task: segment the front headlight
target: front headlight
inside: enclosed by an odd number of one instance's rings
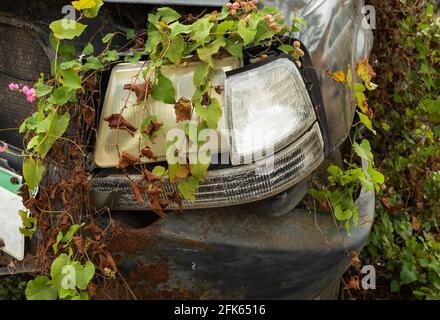
[[[311,96],[297,67],[288,57],[282,56],[259,64],[230,71],[223,69],[221,78],[225,86],[225,94],[220,97],[223,102],[224,118],[222,128],[229,128],[229,142],[227,147],[234,164],[217,170],[210,170],[197,193],[195,202],[183,201],[184,208],[198,208],[221,207],[247,203],[264,199],[280,193],[292,187],[312,173],[324,159],[324,140],[321,131],[322,123],[318,124],[314,106],[319,104]],[[96,177],[94,181],[94,190],[106,192],[119,190],[121,195],[118,204],[114,209],[145,210],[149,204],[141,205],[133,200],[129,179],[125,175],[115,175]],[[177,191],[177,186],[165,179],[163,186],[165,198],[167,193]],[[175,86],[180,89],[184,78],[173,77]],[[248,159],[251,154],[251,161],[236,167],[234,161]],[[141,182],[140,175],[132,175],[130,180]],[[318,83],[314,83],[314,88],[319,88]],[[273,153],[266,152],[273,149]]]
[[[270,62],[265,61],[263,65],[257,67],[253,66],[250,70],[238,73],[230,72],[225,83],[225,88],[227,103],[228,124],[231,131],[230,138],[232,150],[231,155],[234,164],[240,162],[253,156],[255,160],[263,157],[264,151],[269,150],[276,152],[291,144],[310,128],[315,121],[316,117],[312,103],[300,73],[294,63],[287,58],[280,58]]]

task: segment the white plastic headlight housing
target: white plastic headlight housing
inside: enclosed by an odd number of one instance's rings
[[[111,168],[117,166],[119,159],[118,148],[131,154],[138,155],[140,151],[145,145],[149,145],[160,162],[166,160],[166,142],[165,135],[169,130],[178,128],[183,130],[184,126],[183,122],[176,123],[176,117],[173,105],[168,105],[162,102],[154,100],[151,96],[147,99],[145,107],[136,103],[136,95],[132,92],[124,90],[124,86],[131,83],[137,76],[141,79],[135,83],[142,84],[142,75],[138,70],[147,68],[146,62],[135,64],[122,63],[115,66],[112,70],[103,106],[94,157],[95,163],[102,168]],[[193,83],[193,74],[200,63],[192,62],[185,67],[172,65],[162,66],[162,73],[172,81],[176,89],[176,99],[192,97],[196,89]],[[145,142],[142,137],[140,128],[143,121],[149,115],[156,115],[158,120],[164,123],[164,134],[157,137],[153,143]],[[239,68],[239,61],[233,57],[215,61],[215,69],[210,75],[213,86],[224,86],[225,72]],[[127,131],[111,129],[102,118],[122,112],[125,119],[131,124],[138,129],[132,137]],[[221,137],[221,129],[227,129],[225,111],[219,125],[219,141],[229,141],[227,136]],[[223,105],[224,101],[224,94],[218,94],[214,89],[211,94]],[[213,150],[214,153],[228,152],[228,144],[218,146],[218,150]],[[155,162],[150,160],[143,158],[143,162]],[[193,112],[193,120],[196,120],[196,116]]]
[[[230,133],[231,156],[235,163],[253,156],[255,160],[263,157],[264,151],[270,150],[277,152],[293,142],[304,134],[316,120],[315,112],[307,90],[304,84],[302,77],[294,63],[287,58],[280,58],[249,70],[229,75],[226,80],[225,86],[228,120]]]

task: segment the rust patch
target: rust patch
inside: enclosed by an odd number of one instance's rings
[[[109,246],[111,252],[114,253],[122,252],[129,253],[134,253],[143,249],[148,246],[153,242],[155,237],[160,231],[160,227],[159,223],[155,223],[150,226],[144,229],[134,229],[124,226],[120,224],[116,224],[113,230],[113,236]]]
[[[138,299],[153,300],[200,300],[200,294],[188,291],[188,290],[177,288],[176,289],[168,290],[145,291],[134,291]]]
[[[137,262],[133,269],[129,273],[128,277],[129,283],[140,283],[144,282],[150,287],[156,288],[159,284],[166,283],[168,280],[169,275],[168,272],[168,262],[166,257],[162,257],[157,263],[151,265],[145,266],[140,262]]]
[[[165,300],[200,300],[201,294],[195,292],[191,292],[185,289],[179,288],[164,290],[153,290],[149,288],[142,288],[141,286],[133,287],[129,284],[130,288],[125,285],[122,280],[107,281],[104,287],[99,290],[93,300]]]
[[[190,239],[178,239],[179,244],[180,243],[187,248],[191,248],[191,249],[207,251],[211,248],[210,247],[208,244],[201,241]]]

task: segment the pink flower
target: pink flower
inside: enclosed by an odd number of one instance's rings
[[[233,2],[235,3],[229,3],[227,4],[229,11],[231,15],[231,16],[235,16],[237,14],[237,10],[240,9],[240,4],[237,2]]]
[[[0,153],[2,153],[7,152],[9,145],[7,143],[3,143],[3,146],[0,147]]]
[[[8,87],[9,87],[9,90],[14,91],[18,90],[19,89],[19,85],[15,83],[10,83]]]
[[[31,89],[27,86],[23,86],[22,91],[26,96],[28,102],[32,103],[36,100],[35,97],[35,89],[31,88]]]
[[[30,90],[28,86],[23,86],[22,90],[24,94],[25,93],[27,96],[29,91]]]
[[[35,89],[31,88],[33,89],[31,89],[27,91],[29,92],[25,93],[27,98],[27,101],[31,103],[35,102],[36,98],[35,97]]]
[[[19,85],[14,83],[10,83],[9,86],[8,86],[11,91],[19,91],[25,94],[28,102],[32,103],[35,102],[36,98],[36,92],[34,88],[30,88],[27,86],[23,86],[21,90],[19,86]]]

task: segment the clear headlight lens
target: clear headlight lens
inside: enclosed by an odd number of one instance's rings
[[[253,69],[228,76],[225,83],[225,91],[229,128],[231,132],[231,155],[234,162],[253,156],[257,159],[263,156],[265,150],[272,150],[276,152],[290,144],[300,137],[317,120],[312,103],[300,73],[295,65],[287,58],[280,58]]]

